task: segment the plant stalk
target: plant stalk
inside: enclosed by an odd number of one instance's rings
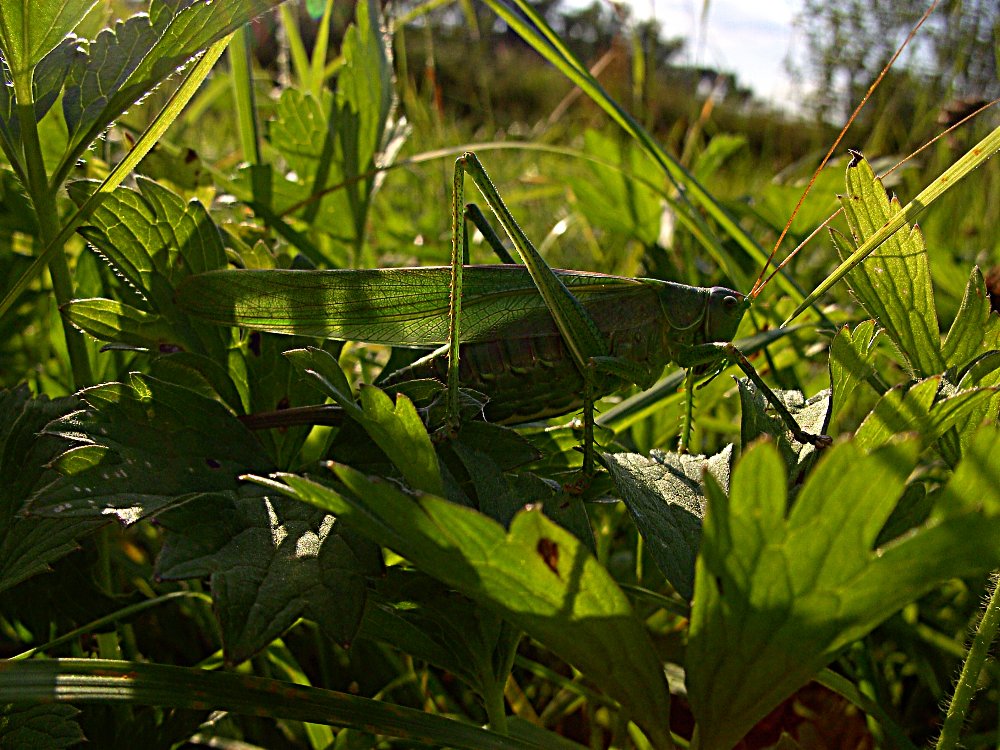
[[[983,667],[991,645],[995,639],[1000,628],[1000,576],[994,572],[990,582],[991,592],[970,647],[947,712],[940,736],[936,745],[937,750],[952,750],[958,746],[960,732],[976,689],[979,676]]]
[[[44,165],[36,123],[33,103],[25,104],[19,103],[17,107],[20,122],[27,188],[36,212],[39,227],[40,247],[47,247],[57,235],[60,227],[56,198],[57,187],[50,187]],[[85,340],[64,317],[61,321],[70,362],[71,379],[70,391],[93,384],[93,376]],[[57,304],[62,306],[74,298],[71,272],[65,253],[56,251],[47,262]]]

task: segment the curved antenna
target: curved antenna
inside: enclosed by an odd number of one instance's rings
[[[755,299],[766,284],[805,243],[803,243],[763,282],[764,277],[803,203],[823,170],[833,155],[848,130],[895,62],[929,16],[937,7],[939,0],[934,0],[915,25],[873,82],[854,110],[813,174],[792,212],[774,247],[748,295],[750,299]]]

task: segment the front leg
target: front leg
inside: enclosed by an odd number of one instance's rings
[[[689,368],[713,363],[725,358],[739,367],[761,392],[764,397],[775,410],[797,442],[821,448],[832,445],[832,438],[826,435],[814,435],[801,429],[795,419],[784,404],[762,378],[743,353],[731,342],[724,343],[708,343],[688,347],[676,361],[680,365]]]

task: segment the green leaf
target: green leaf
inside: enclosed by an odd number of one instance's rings
[[[420,569],[498,613],[588,675],[617,700],[658,747],[672,747],[668,730],[669,696],[660,663],[642,623],[634,615],[623,593],[578,539],[546,518],[537,507],[516,515],[508,534],[501,525],[477,512],[430,495],[407,496],[389,484],[369,479],[345,466],[335,466],[335,472],[346,488],[343,492],[295,475],[282,475],[286,493],[330,511],[364,535],[401,554]]]
[[[54,474],[47,465],[69,446],[68,441],[51,435],[41,434],[47,423],[78,409],[79,403],[74,397],[51,400],[44,398],[32,398],[26,385],[12,391],[0,390],[0,592],[36,575],[48,571],[50,563],[77,549],[77,539],[103,523],[103,519],[44,519],[25,517],[20,513],[35,488],[53,479]]]
[[[439,495],[444,493],[437,457],[426,429],[410,399],[401,394],[396,397],[395,405],[389,396],[374,386],[363,385],[360,392],[360,408],[353,402],[349,385],[335,358],[327,352],[313,347],[301,350],[295,350],[286,353],[296,366],[311,375],[321,385],[324,392],[334,398],[347,415],[359,423],[378,446],[395,465],[412,488]]]
[[[783,420],[770,409],[770,404],[748,378],[741,378],[737,380],[741,402],[741,444],[743,451],[753,442],[765,436],[775,440],[791,475],[803,475],[816,459],[818,451],[812,444],[802,444],[793,440]],[[800,391],[778,391],[774,393],[782,402],[802,429],[811,434],[824,434],[829,424],[831,404],[831,390],[825,390],[806,400]]]
[[[868,383],[869,379],[876,377],[877,373],[872,363],[875,354],[877,341],[880,334],[874,321],[869,320],[861,323],[852,331],[846,326],[839,330],[831,345],[830,354],[830,366],[832,389],[832,420],[836,420],[843,413],[852,395],[858,387]]]
[[[646,544],[654,561],[679,594],[689,601],[694,593],[695,561],[700,547],[702,520],[705,510],[703,475],[710,472],[724,489],[728,490],[732,445],[712,457],[653,451],[649,457],[627,453],[602,455],[621,496]]]
[[[83,390],[79,396],[90,408],[70,414],[47,426],[46,434],[73,441],[77,447],[67,450],[56,462],[65,474],[34,493],[31,512],[95,518],[116,517],[125,524],[200,496],[237,492],[241,473],[272,471],[274,465],[248,430],[220,403],[189,390],[145,375],[133,374],[128,383],[110,383]],[[77,459],[81,451],[87,453],[85,460]]]
[[[386,642],[419,660],[425,661],[457,676],[482,695],[505,681],[508,674],[498,674],[493,657],[510,627],[493,613],[460,596],[437,580],[419,572],[394,567],[389,569],[371,597],[371,605],[366,613],[359,636]]]
[[[916,440],[896,443],[866,455],[853,443],[843,443],[826,450],[786,515],[786,482],[781,462],[772,445],[753,446],[735,467],[730,498],[709,479],[706,484],[710,501],[698,567],[689,647],[688,690],[704,747],[731,747],[753,724],[809,679],[845,645],[865,634],[900,608],[950,578],[979,574],[994,569],[1000,561],[1000,483],[993,468],[980,477],[1000,443],[1000,432],[992,428],[979,437],[953,479],[964,493],[973,481],[976,500],[951,509],[883,549],[875,549],[874,542],[901,495],[920,448]]]
[[[80,232],[124,279],[144,296],[158,313],[173,311],[173,290],[180,280],[192,274],[225,267],[227,263],[220,233],[205,208],[197,200],[187,203],[167,188],[147,178],[138,177],[139,190],[120,188],[107,196]],[[69,185],[70,196],[81,205],[98,185],[95,181],[78,181]]]
[[[355,552],[354,546],[371,544],[343,536],[341,523],[318,509],[280,496],[200,499],[159,515],[157,520],[167,531],[165,546],[157,562],[157,577],[172,580],[209,576],[214,608],[220,622],[225,658],[229,665],[239,664],[261,650],[303,616],[313,619],[328,638],[343,645],[353,640],[361,620],[366,598],[365,575],[378,575],[379,567],[368,564],[374,550]]]
[[[128,108],[174,74],[195,56],[236,29],[277,4],[274,0],[151,0],[148,15],[138,14],[103,31],[88,46],[86,55],[75,62],[69,73],[63,98],[63,113],[70,132],[70,146],[65,163],[73,160]]]
[[[310,244],[295,243],[316,264],[340,266],[349,259],[355,262],[365,234],[370,199],[382,179],[372,174],[378,166],[390,162],[404,135],[403,126],[391,127],[390,117],[394,103],[394,88],[387,38],[380,27],[379,5],[372,0],[356,3],[357,21],[347,29],[342,46],[344,64],[339,71],[335,92],[324,91],[318,96],[292,89],[284,90],[268,129],[268,141],[290,166],[287,174],[272,173],[265,196],[259,188],[259,170],[245,170],[240,182],[244,199],[266,217],[285,213],[297,206],[296,216],[306,223],[321,228],[335,243],[321,252]]]
[[[992,314],[989,295],[981,272],[977,265],[972,271],[958,312],[942,346],[942,354],[948,367],[955,370],[961,370],[976,358],[988,351],[1000,348],[1000,315]]]
[[[34,750],[45,747],[53,750],[69,747],[86,742],[86,738],[75,718],[80,711],[71,705],[10,705],[0,706],[0,746],[8,750]]]
[[[161,315],[144,311],[126,304],[107,299],[91,299],[75,300],[62,307],[61,311],[68,320],[83,331],[102,341],[128,344],[157,351],[164,351],[177,344],[176,332]]]
[[[870,316],[876,320],[905,357],[916,376],[926,377],[943,372],[945,365],[941,352],[940,337],[926,250],[921,232],[916,226],[907,231],[901,230],[888,239],[861,264],[845,276],[849,287]],[[902,210],[895,196],[890,202],[881,183],[864,158],[856,158],[847,169],[847,192],[840,200],[853,236],[853,244],[836,232],[830,231],[841,258],[845,258]]]
[[[28,80],[35,66],[67,36],[96,4],[96,0],[0,0],[0,45],[6,65],[17,88],[20,82]],[[24,105],[30,102],[20,101]]]
[[[605,162],[622,163],[621,172],[593,162],[587,162],[588,172],[569,183],[577,202],[580,213],[596,226],[635,239],[648,246],[653,245],[659,240],[664,207],[664,197],[636,179],[642,178],[655,185],[663,178],[654,164],[639,151],[626,143],[594,130],[585,132],[585,152]]]
[[[862,423],[855,436],[858,446],[867,451],[875,450],[888,443],[899,433],[917,433],[924,448],[929,446],[973,410],[986,404],[994,395],[990,389],[969,389],[939,396],[942,383],[940,376],[918,382],[908,389],[898,385],[886,393]]]

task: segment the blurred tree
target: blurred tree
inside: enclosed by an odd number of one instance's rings
[[[805,73],[815,89],[806,106],[821,119],[841,120],[849,113],[926,8],[926,0],[895,0],[873,3],[868,0],[805,0],[795,25],[804,33],[806,54]],[[1000,42],[1000,5],[994,0],[942,0],[941,4],[925,24],[893,71],[897,74],[904,69],[908,72],[904,78],[912,101],[924,100],[936,108],[955,98],[991,99],[1000,95],[997,61]],[[881,96],[901,96],[897,86],[892,86],[893,92],[883,91]]]

